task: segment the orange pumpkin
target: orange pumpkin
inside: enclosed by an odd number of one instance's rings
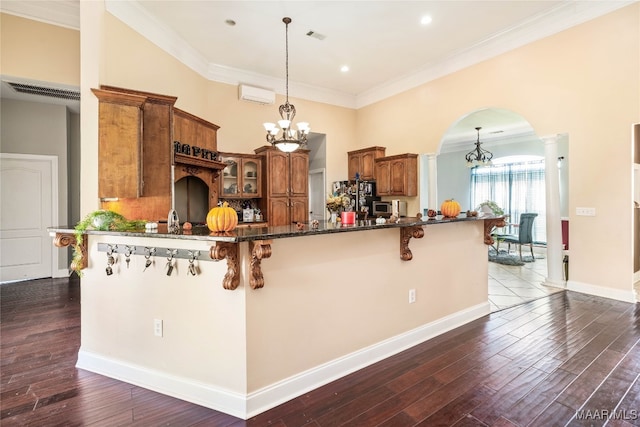
[[[209,229],[214,232],[224,232],[234,230],[238,223],[238,219],[236,211],[227,204],[225,201],[222,206],[218,206],[211,209],[207,215],[206,220]]]
[[[441,211],[443,216],[447,218],[455,218],[460,214],[461,210],[461,206],[457,201],[453,199],[449,199],[444,201],[441,206]]]

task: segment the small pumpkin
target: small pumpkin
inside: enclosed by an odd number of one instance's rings
[[[206,220],[209,229],[214,232],[224,232],[234,230],[238,223],[238,219],[236,211],[227,204],[225,201],[222,206],[218,206],[211,209],[207,215]]]
[[[460,214],[461,210],[461,206],[456,200],[452,199],[448,199],[443,202],[440,209],[443,216],[447,218],[455,218]]]

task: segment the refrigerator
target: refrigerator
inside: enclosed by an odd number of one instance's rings
[[[376,196],[376,185],[375,181],[348,180],[346,181],[336,181],[333,183],[332,190],[333,194],[345,194],[351,198],[351,210],[358,212],[366,211],[373,217],[373,201],[381,201],[381,198]]]

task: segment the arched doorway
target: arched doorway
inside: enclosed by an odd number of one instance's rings
[[[463,115],[449,127],[441,139],[437,153],[425,154],[422,159],[422,175],[421,188],[427,188],[426,195],[421,197],[421,209],[437,207],[443,199],[456,198],[464,210],[477,208],[477,201],[472,196],[474,182],[473,171],[467,167],[465,155],[474,149],[479,136],[482,148],[490,151],[495,159],[517,156],[536,156],[544,159],[544,176],[538,186],[542,185],[542,190],[561,200],[560,207],[554,200],[552,212],[545,212],[550,196],[538,198],[543,223],[551,221],[553,249],[553,258],[549,261],[546,257],[546,241],[538,245],[538,252],[544,261],[526,266],[507,266],[495,268],[490,264],[490,277],[493,270],[494,276],[489,278],[490,296],[492,289],[499,304],[492,304],[492,310],[500,309],[557,291],[557,285],[564,286],[564,282],[548,280],[556,276],[550,273],[561,269],[562,258],[560,249],[556,251],[555,242],[560,238],[561,216],[568,217],[567,195],[568,191],[568,142],[566,138],[541,138],[525,118],[513,111],[497,108],[482,108]],[[559,158],[562,158],[563,168],[559,168]],[[511,288],[500,287],[507,282]],[[476,127],[481,127],[479,134]]]

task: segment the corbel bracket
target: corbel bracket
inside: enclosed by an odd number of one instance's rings
[[[77,245],[77,241],[75,235],[70,233],[59,233],[57,232],[53,241],[54,246],[61,248],[68,247],[74,247]],[[87,242],[87,236],[83,234],[82,237],[82,242],[79,246],[82,256],[80,260],[80,265],[71,265],[71,270],[78,271],[84,269],[88,267]]]
[[[250,244],[251,259],[250,264],[250,277],[249,281],[252,289],[258,289],[264,287],[264,278],[261,269],[261,260],[270,257],[272,252],[271,247],[272,240],[258,240],[256,241],[251,241]]]
[[[488,218],[484,219],[484,243],[487,245],[493,245],[494,241],[492,236],[492,232],[495,227],[503,227],[506,225],[505,221],[505,217],[499,217],[495,218]]]
[[[226,257],[227,263],[227,272],[223,279],[223,288],[229,290],[234,290],[238,287],[239,281],[239,272],[238,243],[222,242],[216,242],[215,246],[211,247],[210,252],[210,257],[215,260],[224,260]]]
[[[422,238],[424,235],[424,229],[420,226],[415,226],[411,227],[403,227],[400,229],[401,233],[400,240],[400,258],[405,261],[411,260],[413,256],[411,251],[408,246],[411,238]]]

